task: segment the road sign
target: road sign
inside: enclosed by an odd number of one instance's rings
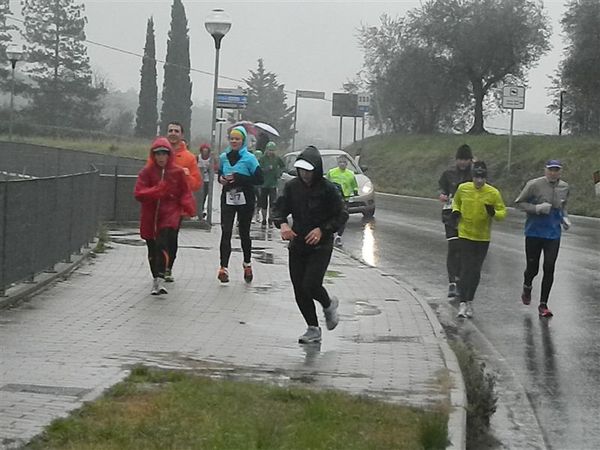
[[[362,114],[367,113],[369,112],[370,104],[370,95],[367,93],[359,93],[358,96],[357,102],[358,112]]]
[[[508,109],[524,109],[525,105],[525,88],[521,86],[504,86],[502,92],[502,107]]]
[[[332,93],[332,116],[355,117],[358,115],[357,100],[357,94],[341,93]]]
[[[323,92],[316,91],[302,90],[296,90],[296,96],[302,98],[322,99],[322,101],[325,97],[325,93]]]
[[[245,109],[247,105],[247,90],[238,88],[217,88],[217,108],[232,109]]]

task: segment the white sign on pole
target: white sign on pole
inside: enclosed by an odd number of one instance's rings
[[[525,88],[521,86],[504,86],[502,92],[502,107],[506,109],[525,109]]]
[[[325,93],[323,92],[318,91],[302,90],[296,90],[296,93],[297,97],[304,98],[320,99],[324,99],[325,97]]]
[[[358,111],[361,113],[367,113],[369,112],[370,102],[370,95],[366,93],[359,93],[357,97],[357,101]]]

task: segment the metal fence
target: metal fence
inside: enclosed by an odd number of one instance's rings
[[[139,205],[132,196],[137,173],[145,162],[135,159],[26,144],[0,142],[0,247],[0,295],[4,295],[5,289],[13,283],[30,279],[42,271],[52,269],[55,264],[68,258],[93,240],[100,222],[113,221],[122,222],[139,220]]]

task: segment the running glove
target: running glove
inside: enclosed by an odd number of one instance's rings
[[[540,215],[541,214],[545,215],[549,214],[552,207],[552,204],[547,202],[543,202],[543,203],[535,205],[535,210],[536,214]]]

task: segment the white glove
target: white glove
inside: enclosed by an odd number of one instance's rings
[[[561,223],[564,230],[567,231],[571,226],[571,222],[569,218],[567,217],[563,217]]]
[[[547,202],[543,202],[543,203],[535,205],[535,211],[538,215],[542,214],[546,215],[549,214],[552,207],[552,204]]]

